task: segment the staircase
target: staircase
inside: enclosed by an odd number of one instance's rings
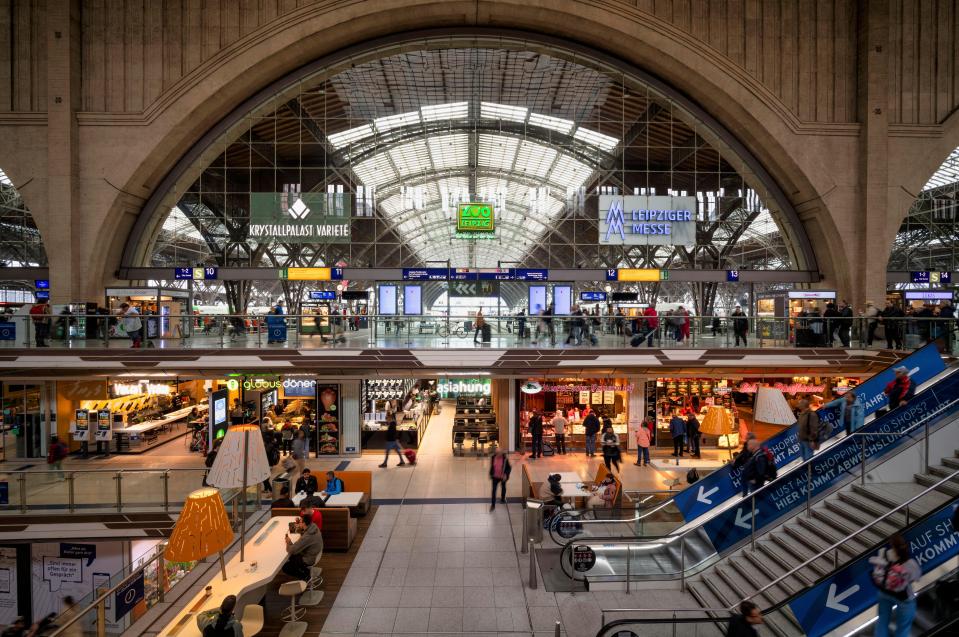
[[[747,546],[723,558],[687,584],[694,598],[705,608],[732,607],[828,547],[883,515],[959,469],[959,451],[951,458],[944,458],[941,465],[929,467],[928,473],[914,475],[914,482],[861,486],[856,482],[831,495],[811,508],[809,516],[800,513],[757,541],[754,549]],[[895,514],[846,541],[832,553],[821,557],[751,600],[766,609],[811,586],[819,579],[880,543],[907,524],[904,510]],[[909,509],[910,522],[959,496],[959,477],[916,501]],[[766,625],[772,633],[780,637],[800,636],[804,634],[788,607],[764,616]]]

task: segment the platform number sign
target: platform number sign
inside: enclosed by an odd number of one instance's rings
[[[596,563],[596,555],[594,551],[590,546],[584,545],[578,545],[573,548],[573,567],[576,572],[586,572],[592,569]]]
[[[726,270],[726,276],[727,282],[738,282],[740,279],[740,272],[737,270]]]

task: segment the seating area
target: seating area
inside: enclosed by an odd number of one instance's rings
[[[457,399],[452,431],[452,449],[454,455],[463,456],[467,453],[484,456],[495,451],[498,444],[499,429],[494,411],[487,398],[465,397],[458,397]]]
[[[357,534],[357,519],[352,516],[348,508],[332,507],[325,507],[321,511],[323,521],[321,531],[325,550],[338,551],[349,551]],[[271,517],[299,516],[299,509],[275,508],[271,510]]]

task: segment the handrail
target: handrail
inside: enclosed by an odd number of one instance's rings
[[[591,538],[582,541],[594,542],[615,541],[625,544],[671,544],[678,540],[684,541],[686,536],[701,529],[701,524],[687,529],[678,535],[646,536],[642,538],[600,537]],[[906,429],[898,433],[898,437],[904,437],[914,430],[926,425],[928,421],[938,416],[946,410],[959,402],[958,397],[927,415]],[[755,506],[755,495],[777,484],[778,480],[787,474],[783,474],[777,481],[773,481],[754,491],[748,496]],[[807,465],[811,467],[811,463],[817,459],[815,455],[809,459],[804,461],[789,471],[790,474],[797,469]],[[846,436],[832,445],[841,444],[852,438]],[[569,542],[563,548],[564,554],[568,547],[572,546],[575,542]],[[565,566],[562,556],[560,556],[561,565],[565,573]],[[685,567],[681,573],[685,578]],[[865,471],[865,458],[862,463]]]
[[[725,608],[719,609],[706,609],[702,608],[694,609],[679,609],[663,608],[655,609],[645,608],[623,609],[601,609],[601,613],[612,612],[682,612],[691,611],[717,612],[724,611],[731,612],[735,610],[739,603],[760,595],[798,572],[873,526],[878,524],[902,509],[907,508],[914,502],[934,491],[944,484],[951,481],[959,476],[959,469],[949,475],[875,519],[867,523],[790,570],[784,574],[735,603]],[[773,607],[763,613],[777,609],[788,602],[789,597],[772,606]]]
[[[165,555],[165,551],[157,551],[152,557],[132,571],[117,584],[100,595],[85,608],[75,613],[74,617],[58,627],[49,637],[58,637],[69,627],[96,608],[98,616],[98,624],[101,620],[100,614],[106,610],[100,609],[100,605],[105,603],[110,596],[143,571],[151,564]],[[236,535],[234,541],[222,552],[227,553],[237,545],[242,539],[242,535]],[[243,493],[241,489],[224,501],[224,505],[238,498]],[[161,584],[157,589],[161,600],[165,594]]]

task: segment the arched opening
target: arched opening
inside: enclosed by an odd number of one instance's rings
[[[12,268],[47,267],[47,258],[42,238],[31,214],[21,194],[4,171],[0,167],[0,268]],[[0,309],[14,309],[35,300],[35,281],[19,280],[5,280],[0,283]]]

